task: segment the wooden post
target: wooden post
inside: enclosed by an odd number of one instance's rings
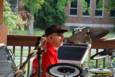
[[[7,26],[3,24],[3,0],[0,0],[0,44],[6,44],[7,42],[7,35],[8,31]]]
[[[5,44],[6,46],[7,42],[7,36],[8,30],[6,25],[1,24],[0,27],[0,44]]]
[[[3,22],[3,0],[0,0],[0,24],[4,23]]]

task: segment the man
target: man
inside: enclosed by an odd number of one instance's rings
[[[45,32],[44,37],[45,35],[45,44],[42,46],[44,50],[42,54],[42,66],[41,64],[42,72],[42,76],[40,77],[47,77],[46,74],[47,70],[50,65],[58,63],[58,55],[57,51],[59,47],[63,44],[64,38],[63,33],[68,31],[66,30],[68,29],[63,28],[62,26],[56,25],[52,25],[46,29]],[[32,65],[33,63],[32,68],[32,73],[34,74],[38,73],[38,69],[39,65],[38,66],[39,61],[38,63],[38,58],[36,55],[35,60],[34,58]]]

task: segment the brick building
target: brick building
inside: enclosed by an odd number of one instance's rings
[[[111,0],[75,0],[69,4],[65,9],[65,11],[68,17],[65,24],[67,26],[84,26],[99,27],[105,27],[109,28],[108,27],[110,28],[115,26],[115,9],[113,10],[114,9],[110,9],[108,8],[109,4],[109,1]]]
[[[112,1],[110,0],[73,0],[65,9],[65,11],[68,17],[65,23],[66,26],[84,26],[99,27],[105,27],[109,28],[108,27],[110,28],[115,26],[115,9],[111,9],[107,8],[109,7],[109,1]],[[15,11],[17,10],[15,9],[19,9],[18,8],[17,2],[20,0],[6,0],[11,3],[12,3],[12,6],[11,6],[14,10]]]

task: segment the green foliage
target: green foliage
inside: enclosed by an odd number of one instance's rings
[[[96,8],[96,9],[101,10],[103,9],[103,3],[104,5],[103,0],[98,0],[98,2]]]
[[[85,12],[87,11],[89,15],[91,12],[90,4],[87,3],[86,0],[82,0],[81,3],[82,1],[82,11]]]
[[[115,0],[109,0],[109,7],[110,9],[114,9],[115,11]]]
[[[88,8],[88,3],[84,0],[82,0],[82,6],[83,10],[84,8]]]
[[[4,22],[8,27],[9,31],[12,31],[14,29],[19,29],[19,27],[22,31],[24,28],[24,23],[18,14],[17,14],[13,12],[12,11],[9,3],[5,0],[4,3],[4,13],[3,11],[4,15]]]
[[[38,12],[38,9],[40,9],[44,2],[44,0],[22,0],[24,4],[26,10],[33,14],[33,15]]]
[[[59,1],[58,1],[56,6],[58,10],[59,9],[61,11],[63,11],[64,10],[66,5],[68,4],[68,0],[61,0]]]
[[[65,22],[66,16],[64,10],[64,9],[67,4],[69,0],[45,0],[45,2],[41,9],[39,10],[37,15],[35,17],[35,26],[43,29],[44,28],[47,26],[51,25],[52,24],[63,24]]]

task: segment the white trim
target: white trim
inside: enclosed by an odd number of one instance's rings
[[[106,28],[104,27],[109,28],[113,28],[114,26],[114,24],[93,24],[81,23],[65,23],[65,26],[69,26],[67,27],[71,26],[75,26],[78,27],[76,26],[85,27],[83,26],[90,27],[102,27]]]
[[[78,17],[78,15],[70,15],[69,13],[69,17]]]
[[[5,46],[5,44],[4,43],[0,43],[0,47]]]

